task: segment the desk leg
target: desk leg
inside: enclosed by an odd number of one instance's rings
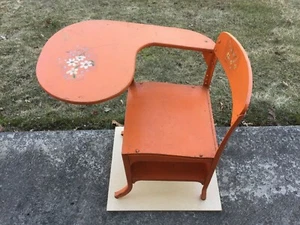
[[[133,185],[132,184],[132,177],[131,172],[130,165],[129,161],[128,156],[122,155],[124,167],[127,180],[127,185],[123,188],[115,193],[115,198],[119,198],[124,196],[128,194],[132,189]]]

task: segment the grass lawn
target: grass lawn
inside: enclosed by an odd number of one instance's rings
[[[243,123],[245,125],[300,125],[300,5],[298,0],[213,0],[209,1],[201,0],[147,0],[110,1],[98,0],[0,0],[0,125],[0,130],[10,131],[27,130],[80,129],[91,129],[110,128],[112,119],[123,123],[126,94],[108,102],[99,105],[89,106],[70,105],[56,100],[48,96],[41,88],[37,82],[35,71],[35,67],[40,51],[45,43],[55,32],[68,25],[80,21],[92,19],[106,19],[127,21],[185,28],[200,32],[215,40],[221,31],[227,31],[233,34],[242,44],[248,53],[252,65],[254,77],[254,86],[252,100],[249,111]],[[202,81],[205,70],[203,59],[196,52],[154,47],[142,50],[137,57],[136,80],[149,80],[164,81],[188,84],[198,84]],[[216,125],[221,126],[229,125],[231,103],[227,80],[221,69],[217,67],[212,84],[212,98]]]

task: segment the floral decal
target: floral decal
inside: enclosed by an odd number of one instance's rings
[[[65,78],[68,79],[73,79],[83,77],[86,72],[90,71],[95,64],[93,60],[90,59],[92,58],[90,55],[88,49],[84,48],[78,48],[77,50],[69,51],[67,52],[67,56],[64,58],[59,58],[59,63],[61,64]]]
[[[225,57],[225,61],[226,60],[228,64],[230,69],[233,70],[235,70],[237,68],[238,64],[238,59],[239,61],[238,55],[237,55],[235,50],[231,41],[230,40],[227,44],[227,52]]]

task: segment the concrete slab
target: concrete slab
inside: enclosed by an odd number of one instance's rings
[[[21,224],[201,224],[300,224],[300,127],[254,127],[252,128],[239,128],[228,144],[218,168],[218,178],[223,210],[222,212],[106,212],[106,206],[113,141],[114,130],[85,131],[0,133],[0,225]],[[224,134],[226,128],[217,128],[219,137]]]

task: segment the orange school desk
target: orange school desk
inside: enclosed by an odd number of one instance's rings
[[[207,188],[225,145],[230,136],[245,114],[249,105],[252,89],[252,75],[250,63],[245,51],[238,41],[231,35],[225,32],[221,33],[216,43],[202,34],[184,29],[131,23],[115,21],[94,20],[77,23],[66,27],[54,34],[47,42],[43,48],[38,60],[36,69],[37,79],[44,90],[52,96],[63,101],[76,104],[93,104],[102,102],[115,97],[128,90],[123,138],[122,155],[127,180],[127,184],[123,189],[116,192],[114,197],[119,198],[129,193],[136,181],[144,180],[196,181],[203,184],[201,199],[205,200]],[[135,83],[134,78],[136,55],[140,50],[150,46],[157,46],[177,48],[197,51],[203,54],[207,67],[207,71],[202,85],[193,86],[168,83],[151,82]],[[220,144],[217,143],[209,92],[209,88],[215,65],[218,60],[222,66],[229,81],[232,94],[232,111],[231,126]],[[148,125],[144,126],[146,120]]]

